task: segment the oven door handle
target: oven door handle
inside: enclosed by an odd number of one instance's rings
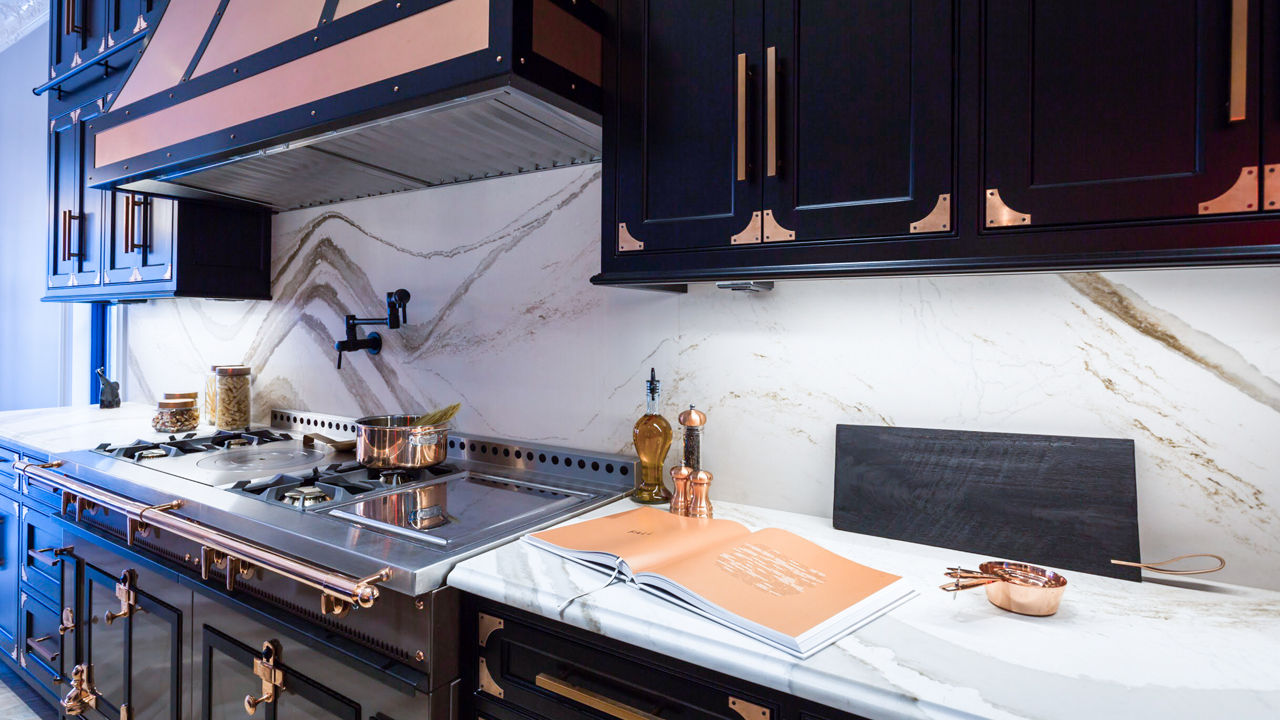
[[[16,462],[13,467],[18,473],[47,482],[62,494],[61,512],[84,501],[114,510],[126,516],[129,526],[127,541],[132,545],[134,532],[144,526],[157,528],[200,544],[212,551],[240,560],[321,591],[322,610],[329,612],[343,612],[353,606],[370,608],[379,596],[378,583],[386,581],[391,575],[390,567],[360,578],[327,569],[274,551],[243,539],[167,512],[182,507],[183,501],[177,500],[157,505],[147,505],[118,494],[54,472],[63,463],[57,462],[42,464]]]

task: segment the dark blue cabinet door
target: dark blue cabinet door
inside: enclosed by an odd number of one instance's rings
[[[103,192],[84,188],[85,159],[84,144],[86,113],[96,109],[96,103],[50,121],[49,152],[49,202],[48,286],[49,292],[100,285],[102,281],[101,265]]]
[[[112,12],[121,0],[51,0],[50,25],[50,54],[51,74],[60,74],[90,59],[107,48],[110,30],[113,23]]]
[[[0,624],[0,651],[11,657],[15,656],[19,618],[18,613],[19,574],[20,520],[18,503],[6,495],[0,494]]]
[[[107,236],[104,240],[105,283],[109,284],[166,281],[173,278],[174,249],[177,200],[124,192],[110,192],[106,203],[107,213],[104,223]]]
[[[983,222],[988,230],[1011,226],[1037,227],[1131,220],[1179,218],[1228,212],[1252,213],[1258,211],[1260,0],[1242,3],[1195,0],[1054,0],[989,0],[985,12],[984,157],[984,202],[990,207]],[[1233,5],[1247,8],[1248,22],[1233,23]],[[1234,73],[1232,58],[1238,48],[1244,61]]]
[[[953,95],[956,2],[952,0],[849,0],[845,2],[800,2],[796,0],[767,0],[765,10],[764,91],[764,205],[776,222],[764,221],[764,242],[880,237],[952,230],[951,209],[954,170]]]
[[[754,140],[759,131],[759,70],[762,49],[760,0],[646,0],[619,3],[616,158],[617,228],[606,228],[606,244],[612,234],[616,253],[673,251],[712,247],[731,248],[734,236],[746,231],[760,205],[759,145]]]

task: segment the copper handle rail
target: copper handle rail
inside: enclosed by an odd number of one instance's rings
[[[1249,17],[1249,0],[1233,0],[1231,16],[1230,82],[1229,97],[1229,122],[1239,122],[1247,119],[1247,88]]]
[[[767,115],[766,144],[766,172],[769,177],[776,176],[778,171],[778,127],[777,50],[775,46],[769,46],[766,51],[766,111]]]
[[[71,505],[80,508],[86,502],[120,512],[128,518],[129,531],[127,540],[132,543],[133,533],[145,526],[163,530],[200,544],[212,554],[216,553],[245,562],[321,591],[322,609],[331,613],[344,613],[350,606],[371,607],[379,596],[377,584],[391,578],[390,567],[363,578],[357,578],[293,558],[187,519],[165,512],[182,506],[182,501],[178,500],[160,505],[147,505],[50,471],[62,465],[60,461],[43,465],[17,461],[13,466],[17,472],[45,481],[61,491],[63,512]],[[231,586],[235,573],[232,564],[227,563],[228,583]]]
[[[747,177],[747,84],[748,69],[746,53],[739,53],[736,57],[736,142],[736,181],[745,181]]]

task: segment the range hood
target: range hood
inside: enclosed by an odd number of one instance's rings
[[[338,0],[171,0],[118,90],[103,100],[104,111],[85,128],[89,185],[168,195],[248,202],[282,211],[370,196],[598,161],[601,153],[600,117],[603,10],[587,0]]]

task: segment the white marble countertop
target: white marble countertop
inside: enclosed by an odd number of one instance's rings
[[[0,413],[0,437],[37,451],[52,453],[91,449],[104,442],[115,444],[128,443],[138,439],[151,440],[166,440],[170,434],[153,432],[151,421],[156,412],[155,406],[141,403],[122,403],[120,408],[104,410],[95,405],[89,405],[6,411]],[[202,426],[199,430],[212,432],[212,427]]]
[[[976,567],[982,556],[833,530],[829,519],[717,502],[717,517],[735,519],[754,529],[780,526],[853,560],[908,577],[921,595],[803,662],[627,585],[616,584],[572,603],[562,616],[555,608],[566,599],[602,584],[604,576],[523,543],[513,543],[460,563],[449,576],[449,584],[478,595],[625,642],[870,718],[1233,718],[1280,718],[1280,593],[1200,581],[1179,586],[1153,582],[1136,583],[1071,572],[1059,613],[1046,619],[1013,615],[990,605],[981,589],[952,594],[938,590],[946,566]],[[575,522],[637,507],[631,500],[623,500],[568,522]]]

